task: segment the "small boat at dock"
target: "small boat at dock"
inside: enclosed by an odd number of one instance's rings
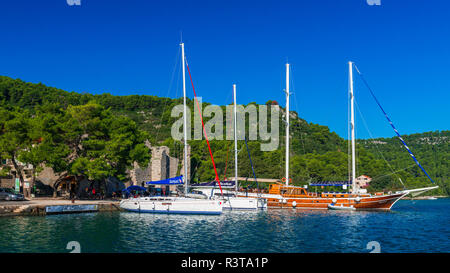
[[[339,206],[335,205],[337,204],[331,203],[327,205],[328,209],[335,210],[344,210],[351,211],[356,210],[353,205],[345,206],[342,204]]]

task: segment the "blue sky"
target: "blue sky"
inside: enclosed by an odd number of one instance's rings
[[[81,0],[81,6],[69,6],[65,0],[40,1],[16,0],[0,2],[2,32],[0,46],[0,74],[32,82],[38,82],[70,91],[96,93],[108,92],[115,95],[144,94],[161,96],[180,97],[179,73],[175,73],[175,81],[171,79],[179,51],[180,32],[186,45],[186,52],[198,94],[206,101],[216,104],[226,104],[232,101],[232,84],[237,83],[238,102],[244,104],[254,101],[261,104],[274,99],[284,106],[285,64],[287,60],[291,63],[293,91],[291,106],[307,121],[326,125],[343,137],[347,135],[347,62],[352,59],[362,71],[401,134],[449,129],[450,73],[450,20],[448,16],[450,2],[417,0],[391,1],[381,0],[381,6],[370,6],[363,0],[287,0],[259,1],[247,0],[121,1]],[[360,80],[355,76],[355,93],[358,103],[373,136],[378,137],[394,137],[393,132]],[[370,137],[361,119],[357,117],[358,137]],[[194,95],[189,88],[189,97]]]

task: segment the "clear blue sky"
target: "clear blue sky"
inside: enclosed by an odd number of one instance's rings
[[[231,103],[231,83],[238,83],[238,102],[244,104],[254,101],[262,104],[269,100],[276,100],[284,106],[285,63],[288,59],[292,66],[293,92],[291,106],[307,121],[326,125],[343,137],[347,135],[347,61],[353,60],[364,74],[401,134],[449,129],[450,103],[450,2],[418,0],[393,1],[381,0],[381,6],[369,6],[365,0],[272,0],[204,0],[165,1],[107,0],[81,0],[81,6],[69,6],[65,0],[13,0],[1,2],[0,74],[32,82],[39,82],[66,90],[99,94],[106,92],[116,95],[140,94],[179,97],[182,89],[176,89],[176,80],[169,91],[172,73],[179,50],[180,34],[182,32],[197,91],[205,101],[217,104]],[[360,80],[355,75],[355,94],[372,134],[377,137],[395,136],[393,132]],[[369,137],[360,117],[357,118],[358,137]]]

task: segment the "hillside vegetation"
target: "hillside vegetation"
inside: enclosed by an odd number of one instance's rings
[[[182,99],[163,98],[145,95],[115,96],[108,94],[95,95],[70,92],[43,85],[25,82],[0,75],[0,108],[5,113],[27,113],[22,119],[31,119],[44,112],[57,112],[59,116],[70,112],[74,117],[74,108],[90,105],[101,113],[105,111],[105,121],[116,124],[125,123],[137,124],[135,130],[132,124],[125,132],[121,132],[119,127],[109,128],[125,135],[122,139],[126,140],[131,132],[139,134],[127,148],[128,152],[136,150],[138,154],[128,153],[125,159],[120,159],[120,153],[113,159],[121,163],[121,178],[126,179],[123,175],[126,166],[131,168],[130,161],[136,158],[145,163],[148,159],[142,157],[143,147],[137,145],[136,141],[146,137],[154,145],[165,145],[171,148],[171,155],[182,159],[183,147],[181,142],[172,140],[171,127],[177,118],[171,118],[171,111],[173,107],[182,103]],[[310,123],[298,117],[295,113],[291,113],[291,156],[290,164],[293,183],[297,185],[303,185],[312,181],[335,180],[348,180],[348,142],[333,132],[326,126]],[[369,191],[402,189],[404,185],[409,188],[420,186],[428,186],[432,183],[415,164],[397,138],[378,138],[380,139],[358,140],[357,149],[357,175],[365,174],[373,178]],[[431,194],[449,194],[450,188],[448,180],[449,144],[450,131],[435,131],[403,136],[406,142],[423,166],[440,187]],[[284,174],[284,122],[284,112],[281,108],[280,123],[280,144],[278,150],[267,152],[260,151],[260,141],[249,141],[249,146],[257,177],[272,178],[282,178]],[[190,140],[191,150],[192,181],[209,181],[215,177],[205,140]],[[211,146],[220,178],[234,176],[233,141],[227,140],[213,140]],[[253,177],[244,141],[239,141],[239,176]],[[103,173],[102,167],[109,169],[104,174],[111,174],[111,166],[103,162],[95,167],[94,173]],[[114,132],[110,131],[107,141],[111,141],[117,145]],[[91,141],[91,146],[95,146],[96,142],[104,141],[101,136],[97,136],[96,141]],[[96,148],[95,156],[99,156],[104,146]],[[126,120],[112,121],[112,116],[125,118]],[[188,104],[194,113],[193,101],[188,99]],[[1,151],[3,159],[9,157],[5,151]],[[84,165],[79,168],[86,172]],[[82,134],[83,130],[79,129],[78,133]],[[0,134],[6,135],[4,129]]]

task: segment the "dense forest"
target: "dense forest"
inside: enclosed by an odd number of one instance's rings
[[[164,145],[170,147],[171,155],[182,159],[183,148],[182,143],[171,138],[171,127],[177,118],[171,117],[172,108],[182,103],[182,99],[163,98],[145,95],[115,96],[108,94],[95,95],[70,92],[43,85],[25,82],[0,75],[0,108],[2,115],[0,122],[0,152],[2,158],[19,157],[20,162],[34,163],[39,173],[41,163],[57,168],[64,172],[99,179],[112,174],[126,181],[126,169],[131,168],[133,160],[145,165],[149,159],[143,141],[147,138],[152,145]],[[291,111],[291,135],[290,164],[293,184],[303,185],[313,181],[348,180],[348,142],[325,126],[306,122]],[[357,141],[357,175],[365,174],[373,178],[368,191],[401,189],[405,187],[428,186],[432,183],[415,164],[397,138],[382,138]],[[430,175],[441,188],[430,193],[448,195],[450,191],[449,174],[449,143],[450,131],[436,131],[403,136],[405,141]],[[266,152],[260,150],[261,141],[249,141],[249,148],[257,177],[282,179],[284,171],[284,109],[280,110],[280,144],[277,150]],[[205,140],[190,140],[191,152],[191,180],[196,181],[209,181],[215,177]],[[233,158],[234,140],[213,140],[211,146],[220,178],[234,176],[234,162]],[[239,176],[252,177],[252,172],[244,141],[239,141]],[[17,142],[8,142],[12,130],[19,130],[13,137]],[[32,153],[32,149],[26,147],[39,147],[45,150]],[[193,100],[188,100],[188,106],[194,110]],[[81,142],[86,150],[76,151]],[[268,100],[267,105],[275,103]],[[57,160],[58,156],[65,160]]]

